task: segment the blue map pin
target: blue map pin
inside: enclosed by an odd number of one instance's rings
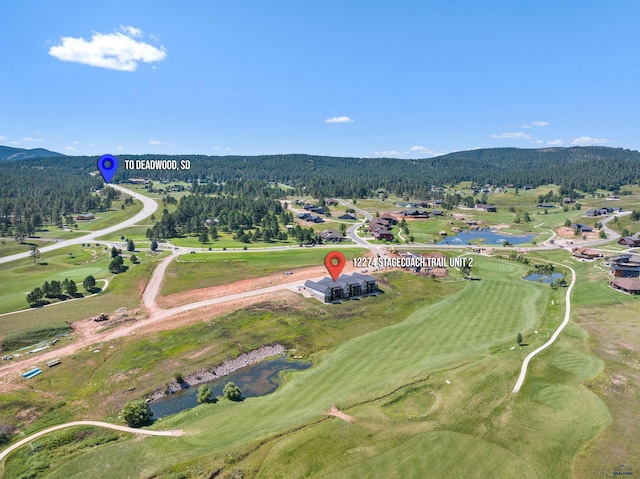
[[[99,158],[98,163],[98,167],[106,183],[110,183],[110,182],[116,171],[118,166],[118,161],[116,157],[109,154],[105,154]]]

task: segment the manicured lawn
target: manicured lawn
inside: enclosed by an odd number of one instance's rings
[[[212,407],[197,408],[162,421],[162,428],[181,427],[190,435],[166,441],[153,439],[135,443],[130,442],[108,445],[93,452],[90,461],[84,458],[84,467],[91,463],[89,473],[104,469],[106,462],[110,462],[113,474],[140,474],[140,467],[133,457],[146,456],[145,464],[153,464],[156,470],[205,454],[211,456],[304,424],[320,420],[332,405],[346,409],[381,396],[410,383],[428,378],[430,373],[485,355],[490,347],[501,354],[509,354],[507,345],[514,344],[516,332],[528,333],[539,324],[540,317],[545,310],[550,289],[541,285],[519,281],[523,268],[516,264],[509,264],[499,272],[491,270],[492,259],[478,258],[475,264],[475,272],[483,280],[466,283],[463,290],[434,304],[420,307],[400,323],[353,339],[331,352],[321,356],[317,364],[309,370],[293,374],[284,386],[274,393],[264,397],[248,399],[237,405],[223,401]],[[57,477],[70,477],[79,472],[80,462],[72,461],[56,471]],[[454,440],[462,450],[468,450],[470,444],[483,444],[470,436],[467,443]],[[410,471],[412,460],[398,464],[399,471]],[[330,469],[332,461],[325,455],[318,460]],[[418,438],[415,447],[432,444],[426,437],[423,444]],[[363,461],[363,456],[357,455],[350,460],[356,463]],[[110,461],[115,456],[120,457],[119,466]],[[504,398],[505,390],[492,392]],[[470,461],[462,469],[471,468],[474,461]],[[512,467],[519,467],[520,463],[515,458]],[[381,462],[392,461],[387,454]],[[459,421],[466,421],[457,410]],[[446,467],[447,462],[443,459],[439,466]],[[386,467],[372,463],[369,467]],[[515,351],[518,358],[524,351]],[[515,378],[515,368],[509,374]],[[517,296],[520,301],[510,301]]]
[[[28,304],[25,299],[27,293],[37,287],[41,287],[45,281],[70,279],[75,281],[78,286],[78,291],[83,293],[82,282],[87,275],[92,275],[97,279],[112,275],[108,272],[108,265],[111,259],[109,252],[100,247],[83,248],[79,246],[75,246],[41,254],[41,258],[35,263],[28,258],[7,263],[0,265],[0,274],[7,280],[0,294],[0,313],[28,308]]]

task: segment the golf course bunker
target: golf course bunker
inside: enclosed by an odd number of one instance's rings
[[[263,396],[276,390],[279,385],[278,378],[282,371],[309,369],[311,362],[291,362],[285,356],[276,359],[259,362],[216,380],[204,383],[210,387],[214,396],[223,396],[223,389],[228,382],[232,382],[240,388],[244,398]],[[165,417],[194,407],[198,405],[197,398],[198,385],[187,388],[175,394],[166,396],[150,404],[154,419]]]

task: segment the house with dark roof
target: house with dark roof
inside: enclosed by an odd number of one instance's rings
[[[640,255],[632,254],[628,254],[609,258],[609,264],[612,276],[616,278],[640,278]]]
[[[617,242],[620,245],[630,247],[640,247],[640,236],[637,232],[635,235],[631,236],[627,236],[619,238]]]
[[[577,223],[574,225],[574,229],[579,229],[581,233],[593,232],[593,227],[591,227],[591,226],[579,223]]]
[[[379,218],[387,221],[392,225],[396,225],[398,222],[394,215],[393,215],[390,213],[383,213]]]
[[[338,277],[335,282],[332,278],[326,277],[319,281],[315,281],[307,280],[304,284],[305,289],[318,299],[326,303],[359,298],[365,296],[377,294],[379,292],[377,280],[373,277],[368,275],[358,273],[354,273],[350,275],[345,274]]]
[[[356,216],[349,213],[346,213],[338,217],[338,219],[345,220],[355,220],[357,219]]]
[[[481,210],[483,210],[487,212],[497,212],[497,209],[495,205],[486,204],[476,204],[475,208]]]
[[[376,239],[381,240],[393,241],[394,237],[394,234],[386,229],[382,228],[376,228],[371,232],[372,236]]]
[[[339,242],[342,238],[343,240],[343,236],[342,234],[335,230],[324,230],[320,233],[320,237],[323,241],[328,242]]]

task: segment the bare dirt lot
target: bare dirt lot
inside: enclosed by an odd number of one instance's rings
[[[290,275],[285,275],[284,271],[275,273],[268,276],[244,280],[228,284],[199,289],[177,293],[167,296],[158,296],[156,299],[158,306],[165,309],[179,306],[202,300],[230,295],[281,284],[304,280],[328,274],[325,266],[315,266],[293,270]],[[343,273],[350,273],[359,270],[353,267],[353,263],[349,261],[346,263]]]

